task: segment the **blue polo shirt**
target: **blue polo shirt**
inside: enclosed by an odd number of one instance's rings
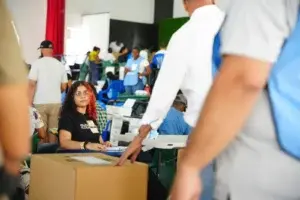
[[[154,56],[152,60],[151,65],[150,65],[152,69],[155,68],[160,69],[162,65],[165,55],[166,51],[165,50],[161,50],[157,52]]]
[[[128,68],[132,71],[127,73],[124,79],[124,85],[127,86],[133,86],[137,84],[138,82],[138,78],[139,68],[141,64],[141,63],[144,59],[141,57],[140,57],[135,60],[134,59],[134,58],[128,60],[126,64],[126,68]]]
[[[183,115],[184,114],[173,107],[171,107],[166,117],[161,125],[158,130],[158,131],[160,134],[161,135],[187,135],[191,132],[191,128],[185,121]]]

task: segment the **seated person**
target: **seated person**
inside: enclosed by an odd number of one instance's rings
[[[91,89],[92,88],[94,96],[95,96],[96,100],[96,105],[97,117],[96,121],[98,126],[98,129],[100,130],[100,134],[101,133],[105,130],[108,119],[107,121],[107,113],[100,105],[98,101],[98,96],[95,86],[92,84],[90,84]]]
[[[132,53],[133,57],[127,61],[125,68],[125,73],[124,84],[126,91],[126,93],[130,95],[134,95],[137,90],[143,90],[145,85],[145,77],[151,73],[148,61],[141,57],[140,56],[140,50],[137,48],[133,48]]]
[[[163,122],[159,128],[158,131],[161,135],[187,135],[191,132],[191,128],[185,121],[183,115],[187,107],[187,101],[185,97],[181,94],[178,94],[173,104],[173,105],[169,111]]]
[[[106,147],[111,146],[109,142],[104,143],[101,137],[97,124],[96,99],[93,91],[89,84],[85,82],[79,81],[72,85],[67,95],[66,100],[63,106],[59,122],[59,136],[60,146],[62,149],[73,150],[79,150],[77,149],[86,150],[101,151],[105,151]]]

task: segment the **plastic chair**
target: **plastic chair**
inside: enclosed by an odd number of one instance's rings
[[[103,102],[105,103],[114,102],[117,100],[120,93],[124,93],[125,92],[125,88],[122,80],[113,80],[115,81],[111,81],[111,82],[106,90],[100,91],[98,95],[98,99]]]
[[[111,123],[113,121],[109,120],[108,121],[106,125],[105,130],[104,129],[101,136],[104,142],[109,141],[110,137],[110,129],[109,131]]]

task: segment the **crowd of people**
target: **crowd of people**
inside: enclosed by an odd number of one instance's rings
[[[300,182],[299,163],[300,154],[299,150],[298,99],[300,94],[297,89],[299,57],[294,53],[299,51],[296,43],[300,42],[300,19],[299,14],[300,4],[299,0],[270,1],[266,0],[238,1],[240,0],[225,1],[183,0],[184,6],[191,19],[173,35],[166,51],[163,46],[149,61],[147,53],[135,47],[130,51],[127,47],[115,45],[108,50],[108,55],[100,57],[100,48],[96,47],[88,53],[84,64],[81,68],[80,80],[70,84],[64,65],[53,57],[53,45],[51,41],[43,41],[40,45],[41,56],[31,66],[28,77],[29,87],[25,78],[25,71],[11,22],[3,1],[0,0],[0,24],[4,31],[0,36],[0,75],[2,82],[0,88],[3,97],[0,101],[2,106],[0,128],[0,141],[3,157],[0,161],[0,199],[17,195],[15,188],[20,185],[19,175],[23,175],[25,165],[20,169],[20,164],[28,154],[29,144],[28,137],[36,133],[40,140],[41,149],[45,144],[57,144],[56,152],[67,150],[105,151],[112,143],[103,140],[101,133],[105,128],[107,120],[106,112],[99,104],[96,87],[99,80],[99,64],[104,61],[124,63],[125,70],[124,85],[127,93],[133,95],[139,90],[143,90],[148,82],[147,78],[153,73],[159,76],[152,81],[153,89],[147,110],[143,116],[138,135],[130,144],[119,160],[118,165],[123,165],[129,157],[133,161],[140,156],[143,141],[152,130],[157,130],[162,134],[179,134],[189,135],[187,146],[181,159],[170,195],[170,200],[189,200],[193,199],[210,200],[254,200],[289,200],[300,199],[300,194],[297,188]],[[23,178],[22,189],[28,191],[28,178]],[[61,94],[67,90],[67,95],[62,103]],[[119,52],[118,58],[113,55],[114,48]],[[115,79],[114,74],[109,73],[110,80]],[[31,121],[28,125],[28,110]]]

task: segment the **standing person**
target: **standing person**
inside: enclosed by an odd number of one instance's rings
[[[150,78],[150,84],[151,88],[153,88],[155,84],[158,74],[163,62],[166,52],[166,48],[164,44],[161,44],[160,46],[160,50],[155,53],[153,57],[150,65],[152,72]]]
[[[26,77],[26,68],[22,59],[16,36],[11,21],[10,15],[8,11],[4,0],[0,0],[0,24],[1,28],[0,37],[0,91],[1,95],[0,102],[1,107],[0,114],[0,193],[0,200],[6,199],[14,194],[19,183],[19,176],[20,164],[22,161],[28,154],[30,146],[29,135],[30,126],[29,126],[27,82]]]
[[[276,140],[295,134],[299,135],[299,129],[286,127],[281,136],[277,125],[286,122],[299,123],[293,114],[297,107],[280,110],[277,116],[273,115],[274,107],[274,96],[269,91],[274,91],[270,80],[274,80],[274,75],[282,80],[277,81],[277,87],[285,91],[280,95],[282,108],[286,108],[287,102],[290,106],[293,101],[298,103],[299,96],[290,97],[288,92],[293,90],[298,94],[299,73],[298,66],[293,69],[288,67],[299,60],[299,54],[291,52],[289,62],[278,71],[274,72],[281,60],[282,53],[291,46],[287,46],[286,39],[291,37],[299,39],[299,34],[290,35],[296,29],[299,33],[300,17],[296,26],[299,4],[299,0],[280,0],[276,1],[268,0],[233,0],[229,1],[221,0],[216,2],[227,15],[221,31],[221,52],[224,56],[220,71],[215,80],[202,110],[198,123],[191,136],[176,176],[171,196],[171,200],[189,200],[199,195],[201,191],[201,184],[196,173],[222,152],[217,161],[217,181],[216,200],[291,200],[300,199],[299,187],[300,183],[300,161],[284,149],[294,144],[292,140],[285,144],[285,148]],[[297,81],[291,86],[287,78]],[[267,80],[269,85],[266,90]]]
[[[90,72],[89,77],[90,75],[90,82],[95,85],[99,84],[97,82],[99,79],[99,72],[98,67],[100,63],[100,59],[99,56],[100,52],[100,48],[98,47],[94,47],[92,52],[89,53],[89,60]]]
[[[140,56],[140,52],[139,48],[135,47],[137,48],[133,48],[132,53],[132,58],[127,61],[125,69],[125,74],[124,83],[126,91],[126,93],[131,94],[129,95],[134,95],[137,90],[143,90],[145,85],[146,81],[145,77],[150,74],[149,67],[149,62]]]
[[[143,117],[141,126],[139,132],[139,137],[136,137],[120,160],[120,165],[132,154],[133,161],[139,153],[142,141],[148,134],[151,129],[157,129],[167,114],[179,90],[181,90],[183,94],[187,99],[189,105],[184,116],[185,121],[192,127],[195,126],[200,110],[212,83],[212,48],[215,35],[217,34],[224,18],[224,14],[214,5],[210,1],[202,0],[184,0],[184,7],[192,18],[174,34],[171,39],[159,74],[146,112]],[[204,192],[200,200],[212,200],[213,196],[213,192],[214,182],[212,165],[207,163],[202,174],[202,178],[204,185]],[[183,53],[182,49],[187,51]]]
[[[89,73],[89,56],[90,52],[87,52],[86,57],[84,61],[80,67],[79,81],[87,81],[88,78],[87,77]]]
[[[38,111],[40,113],[45,124],[45,129],[48,133],[48,130],[58,128],[58,121],[59,113],[61,105],[61,94],[66,90],[68,81],[66,73],[65,68],[58,60],[53,57],[53,45],[51,41],[45,40],[40,44],[41,53],[43,57],[34,62],[29,73],[29,77],[30,101]],[[57,138],[53,134],[48,134],[48,138],[46,140],[48,139],[50,143],[56,142]]]

